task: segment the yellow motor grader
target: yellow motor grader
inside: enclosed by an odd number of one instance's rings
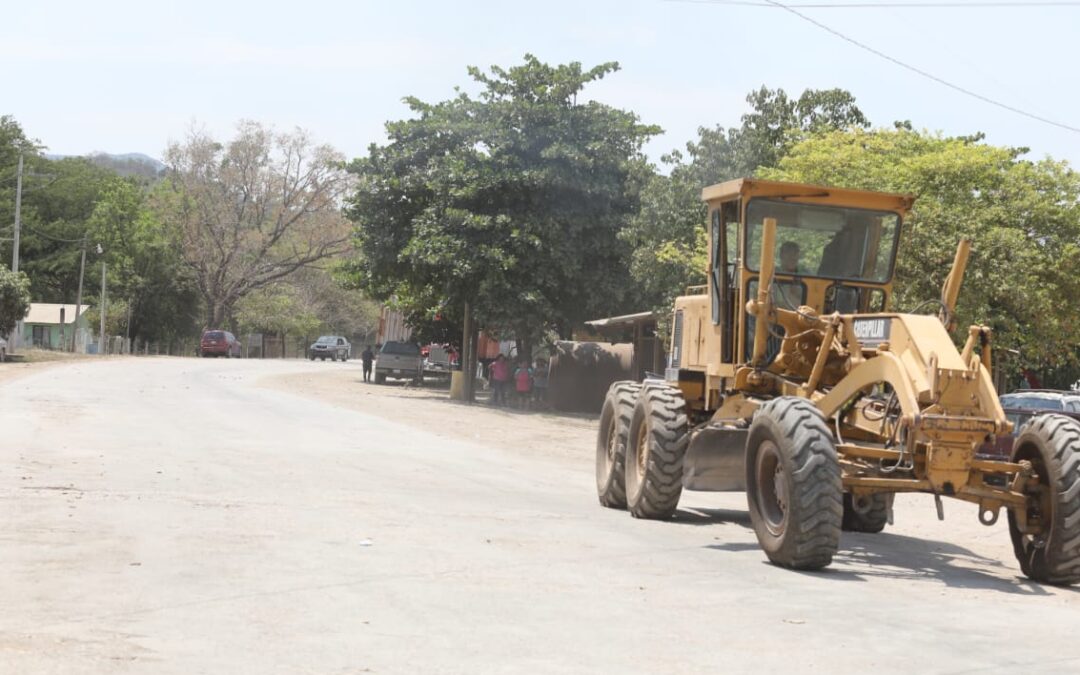
[[[752,525],[762,548],[773,563],[800,570],[827,567],[838,550],[842,530],[879,533],[892,519],[893,494],[903,491],[933,494],[940,518],[942,496],[975,503],[981,523],[992,526],[1006,508],[1011,537],[1023,574],[1042,583],[1071,584],[1080,580],[1080,423],[1060,415],[1040,415],[1019,434],[1009,459],[978,454],[984,442],[1011,431],[991,379],[991,333],[985,326],[971,326],[963,350],[958,350],[949,333],[970,246],[962,240],[940,298],[907,314],[889,312],[900,229],[915,200],[909,196],[741,178],[704,189],[710,250],[707,286],[693,288],[675,302],[668,367],[663,380],[613,383],[603,405],[597,443],[597,486],[601,503],[641,518],[664,519],[674,515],[682,490],[746,491]]]

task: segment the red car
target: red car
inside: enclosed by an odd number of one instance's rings
[[[208,330],[203,332],[200,342],[200,354],[204,357],[215,356],[213,357],[223,356],[229,358],[242,356],[242,345],[231,332],[220,330]]]

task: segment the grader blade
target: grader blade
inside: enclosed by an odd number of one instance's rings
[[[745,450],[748,431],[744,429],[727,427],[720,425],[708,425],[695,432],[691,437],[684,461],[683,485],[686,489],[717,492],[728,491],[746,491]]]

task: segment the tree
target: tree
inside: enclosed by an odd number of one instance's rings
[[[381,301],[392,299],[413,319],[459,316],[468,301],[485,327],[529,341],[553,326],[565,334],[579,321],[633,306],[632,285],[626,270],[630,250],[616,235],[638,206],[638,193],[648,169],[641,154],[642,143],[659,129],[641,124],[635,114],[592,101],[578,100],[586,86],[618,70],[612,62],[585,71],[579,62],[552,67],[527,54],[524,64],[507,69],[493,67],[488,75],[473,67],[468,72],[481,89],[477,98],[460,92],[455,98],[434,104],[406,98],[415,117],[387,124],[388,144],[370,147],[368,155],[351,163],[360,185],[349,200],[348,213],[355,224],[356,256],[351,266],[353,282]]]
[[[1074,327],[1080,322],[1080,308],[1068,300],[1080,294],[1080,278],[1074,273],[1080,263],[1080,176],[1064,162],[1024,160],[1025,149],[990,146],[980,136],[954,137],[915,131],[900,125],[896,129],[836,131],[808,138],[795,145],[776,168],[762,172],[766,178],[914,194],[918,197],[913,214],[904,225],[893,306],[908,311],[937,298],[961,236],[973,240],[973,249],[957,309],[959,330],[963,333],[970,323],[983,323],[995,329],[995,344],[1021,353],[1010,365],[1054,370],[1063,384],[1072,384],[1080,375],[1080,344]]]
[[[177,249],[173,245],[164,226],[150,208],[148,192],[139,179],[112,177],[102,188],[87,224],[87,238],[92,256],[99,244],[103,252],[102,260],[107,263],[109,293],[115,300],[122,300],[130,311],[130,326],[125,313],[125,332],[133,338],[158,341],[192,334],[196,329],[199,295]],[[89,274],[87,288],[100,290],[97,275]]]
[[[0,215],[0,260],[11,261],[11,244],[9,240],[13,231],[13,215],[16,187],[16,177],[19,155],[24,154],[24,170],[31,168],[32,164],[39,159],[40,143],[27,137],[21,125],[11,115],[1,115],[0,120]]]
[[[237,303],[249,294],[346,250],[349,237],[349,225],[340,212],[341,201],[350,182],[341,155],[328,145],[315,145],[304,131],[279,134],[258,123],[247,121],[239,123],[236,137],[223,146],[203,131],[191,131],[184,142],[171,144],[166,152],[166,188],[155,192],[155,212],[168,229],[205,305],[205,319],[207,327],[233,326]]]
[[[29,311],[31,298],[29,289],[30,285],[29,280],[23,272],[14,273],[4,265],[0,265],[0,335],[9,335],[14,329],[18,321],[22,320]]]
[[[829,130],[865,127],[869,124],[850,93],[842,89],[806,90],[794,101],[782,89],[772,90],[763,87],[746,96],[752,111],[742,116],[741,127],[726,129],[721,126],[699,129],[699,140],[687,144],[685,152],[674,151],[661,159],[669,169],[669,175],[655,174],[649,178],[641,197],[642,208],[620,235],[634,248],[632,267],[634,277],[651,304],[666,308],[688,285],[705,283],[707,237],[704,228],[706,208],[700,198],[702,187],[728,180],[753,176],[762,169],[774,166],[797,141]]]
[[[22,202],[20,248],[20,270],[25,271],[31,280],[31,293],[37,302],[74,303],[77,290],[82,244],[90,217],[101,189],[115,175],[80,158],[50,160],[35,154],[27,154],[25,158]]]
[[[301,271],[286,280],[251,293],[238,304],[238,317],[241,327],[247,330],[309,336],[319,332],[349,336],[365,336],[371,334],[378,326],[380,307],[358,291],[346,288],[334,276],[332,270],[321,268],[309,268]]]

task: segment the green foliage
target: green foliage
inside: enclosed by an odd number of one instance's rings
[[[798,143],[775,169],[761,172],[765,178],[914,194],[919,198],[902,234],[894,307],[908,310],[938,297],[960,237],[970,238],[974,244],[957,311],[961,332],[971,323],[983,323],[995,329],[996,356],[1003,357],[1005,348],[1019,350],[1021,363],[1059,369],[1078,365],[1076,327],[1080,322],[1080,308],[1070,300],[1080,294],[1080,200],[1080,176],[1064,162],[1022,160],[1023,149],[996,147],[981,142],[981,135],[953,138],[899,127],[892,130],[854,130],[821,134]],[[1076,369],[1061,378],[1076,380]]]
[[[726,129],[720,126],[699,129],[699,140],[687,144],[685,154],[676,150],[662,159],[669,169],[669,175],[651,175],[641,196],[642,208],[620,235],[633,247],[632,272],[649,302],[664,309],[688,286],[705,282],[707,236],[704,227],[706,208],[700,198],[702,187],[728,180],[752,176],[762,167],[771,167],[798,141],[829,130],[867,127],[868,122],[850,93],[841,89],[807,90],[797,99],[791,99],[782,89],[772,90],[763,87],[746,96],[752,110],[743,116],[741,127]]]
[[[9,115],[1,115],[0,120],[0,260],[6,262],[11,260],[11,242],[6,240],[12,235],[14,204],[18,158],[21,150],[24,154],[25,163],[24,172],[38,157],[40,146],[37,142],[28,138],[18,121]]]
[[[287,280],[252,292],[238,304],[237,317],[242,331],[284,333],[295,335],[335,334],[347,336],[365,336],[374,332],[378,326],[380,307],[358,291],[345,288],[334,276],[331,270],[312,268],[299,272]]]
[[[13,331],[18,321],[24,318],[29,310],[31,297],[30,292],[30,281],[23,272],[13,273],[7,266],[0,265],[0,335],[8,335]]]
[[[629,248],[616,234],[639,207],[638,193],[648,174],[640,146],[657,128],[640,124],[635,115],[594,101],[578,101],[585,86],[617,70],[617,63],[603,64],[586,71],[577,63],[551,67],[527,55],[524,64],[508,69],[492,68],[489,75],[471,67],[470,76],[483,87],[477,98],[463,93],[434,105],[407,98],[415,117],[386,125],[390,143],[369,148],[368,156],[353,162],[350,169],[360,181],[347,210],[355,225],[356,258],[351,266],[353,282],[380,300],[394,299],[413,321],[457,314],[466,301],[472,302],[483,326],[529,339],[556,325],[565,329],[577,322],[633,306],[627,267]]]
[[[109,295],[131,306],[130,334],[150,341],[193,334],[197,329],[198,295],[176,249],[172,244],[163,225],[150,208],[147,190],[136,179],[113,177],[102,187],[87,226],[87,236],[92,254],[101,246],[103,256],[92,255],[88,260],[107,263]],[[100,293],[100,278],[92,269],[87,271],[89,286]]]
[[[95,166],[82,158],[67,158],[55,161],[36,156],[27,157],[23,184],[22,223],[20,250],[20,268],[31,280],[31,292],[36,302],[74,303],[78,285],[82,241],[101,189],[115,176],[110,172]]]

